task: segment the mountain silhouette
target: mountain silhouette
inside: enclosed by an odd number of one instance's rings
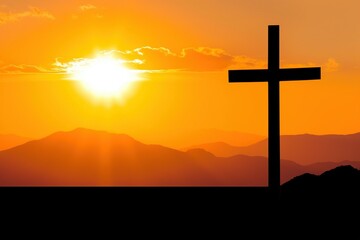
[[[329,171],[327,171],[320,175],[315,175],[307,173],[297,177],[282,185],[282,197],[286,199],[287,198],[305,198],[310,200],[317,199],[327,198],[328,199],[360,199],[360,170],[348,165],[344,165],[346,166],[341,166]]]
[[[42,139],[34,141],[0,152],[0,185],[7,186],[133,186],[242,186],[265,186],[267,182],[267,158],[259,157],[239,156],[228,158],[218,158],[203,150],[192,150],[188,152],[183,152],[158,145],[146,145],[126,135],[110,133],[85,129],[77,129],[70,132],[59,132]],[[254,171],[259,175],[254,178]]]
[[[190,147],[184,148],[184,150],[197,149],[203,149],[219,157],[230,157],[236,155],[243,154],[241,153],[245,152],[246,147],[237,146],[231,145],[225,142],[214,142],[210,143],[194,145]],[[263,142],[263,141],[264,140],[260,141]]]
[[[22,145],[0,152],[0,185],[5,186],[267,186],[268,159],[264,157],[238,155],[226,158],[218,157],[202,149],[194,149],[184,152],[161,146],[144,144],[127,135],[111,133],[80,128],[70,132],[58,132],[39,140],[31,141]],[[337,163],[323,163],[317,166],[303,166],[291,161],[283,160],[281,164],[283,183],[306,172],[317,173],[330,169]]]
[[[281,136],[281,157],[284,159],[288,159],[296,162],[305,165],[323,162],[360,161],[360,137],[360,133],[345,135],[312,135],[308,134],[300,135],[287,135]],[[218,143],[206,144],[194,146],[194,148],[201,148],[220,157],[227,157],[239,154],[254,156],[267,156],[268,152],[268,144],[266,139],[257,143],[244,147],[237,147],[224,143]]]
[[[265,139],[265,137],[254,134],[244,133],[239,132],[235,131],[228,131],[216,129],[203,129],[189,132],[185,132],[182,134],[177,134],[172,138],[167,136],[166,142],[160,141],[163,145],[178,149],[184,149],[188,146],[194,146],[199,145],[204,143],[219,142],[225,142],[231,144],[235,146],[247,146],[258,142]]]
[[[5,135],[0,135],[0,151],[14,147],[25,143],[31,140],[30,138],[23,137],[15,135],[9,134]]]

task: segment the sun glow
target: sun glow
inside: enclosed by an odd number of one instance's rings
[[[90,59],[82,59],[73,63],[67,67],[67,71],[71,79],[78,81],[80,86],[88,93],[96,99],[109,100],[123,100],[125,96],[129,94],[137,81],[140,79],[138,71],[129,69],[124,66],[124,61],[110,56],[100,56]]]

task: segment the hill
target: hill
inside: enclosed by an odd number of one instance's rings
[[[15,135],[9,134],[5,135],[0,135],[0,151],[14,147],[25,143],[31,140],[30,138],[23,137]]]
[[[300,135],[289,135],[281,136],[281,157],[285,159],[289,159],[298,163],[305,165],[323,162],[360,161],[360,133],[345,135],[312,135],[308,134]],[[244,147],[237,147],[224,143],[217,143],[198,145],[194,147],[201,148],[212,153],[217,156],[223,157],[227,157],[239,154],[254,156],[267,156],[268,147],[267,140],[264,140],[257,143]]]
[[[306,174],[297,177],[282,185],[282,194],[283,198],[306,199],[310,200],[323,199],[347,199],[352,200],[360,198],[360,170],[348,165],[344,166],[341,166],[329,171],[327,171],[320,175]]]
[[[183,152],[157,145],[146,145],[126,135],[116,134],[85,129],[77,129],[70,132],[58,132],[40,140],[32,141],[17,147],[0,152],[0,185],[5,186],[117,186],[229,186],[239,185],[250,186],[266,185],[267,173],[267,158],[259,157],[239,156],[228,158],[218,158],[203,150],[195,150]],[[255,178],[253,172],[257,173]]]
[[[265,137],[254,134],[245,133],[234,131],[227,131],[216,129],[203,129],[195,131],[187,132],[182,133],[184,134],[179,134],[172,136],[167,136],[165,141],[157,141],[164,145],[178,149],[183,149],[186,147],[199,145],[204,143],[217,142],[225,142],[231,144],[235,146],[247,146],[258,142],[265,139]]]
[[[59,132],[42,139],[29,142],[19,146],[0,152],[0,186],[7,186],[267,186],[267,158],[241,155],[226,158],[218,157],[202,149],[195,149],[184,152],[161,146],[144,144],[126,135],[110,133],[85,129],[77,129],[70,132]],[[319,173],[330,169],[340,163],[325,163],[303,166],[291,161],[283,160],[281,164],[282,174],[282,183],[306,172]]]

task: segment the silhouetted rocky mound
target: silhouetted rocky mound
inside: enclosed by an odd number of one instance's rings
[[[285,199],[293,198],[312,199],[321,199],[325,198],[338,199],[360,199],[360,170],[356,169],[351,166],[341,166],[332,170],[325,172],[319,176],[310,174],[306,174],[296,177],[288,182],[282,185],[282,197]]]

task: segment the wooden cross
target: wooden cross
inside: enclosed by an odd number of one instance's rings
[[[229,70],[229,83],[246,82],[268,82],[268,144],[268,184],[271,192],[279,197],[280,189],[280,90],[280,81],[303,80],[310,80],[321,79],[321,68],[318,67],[314,68],[280,69],[280,52],[279,25],[270,25],[268,31],[268,69],[260,70]]]

